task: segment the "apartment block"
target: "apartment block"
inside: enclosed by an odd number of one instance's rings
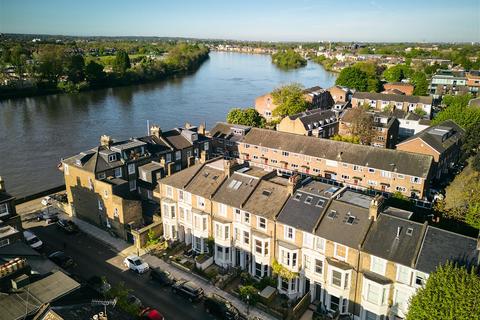
[[[110,136],[102,136],[99,146],[69,158],[62,160],[62,164],[70,210],[69,214],[111,231],[126,240],[133,241],[130,231],[144,225],[158,209],[159,200],[154,197],[153,192],[157,187],[157,180],[166,175],[170,175],[187,167],[194,164],[200,158],[207,159],[210,153],[210,139],[204,135],[204,130],[200,127],[193,127],[187,124],[184,128],[177,128],[164,132],[157,126],[152,126],[148,136],[121,141],[114,141]]]
[[[297,173],[302,175],[325,178],[359,190],[372,190],[388,193],[399,192],[408,197],[424,197],[429,184],[433,156],[355,144],[292,134],[257,128],[252,128],[239,143],[238,147],[241,161],[253,163],[257,166],[287,174]]]
[[[291,133],[308,136],[312,136],[320,138],[329,138],[338,133],[339,120],[338,119],[338,112],[330,110],[314,109],[283,118],[277,126],[277,131]]]
[[[227,159],[235,158],[239,158],[238,149],[238,143],[248,132],[252,128],[248,126],[234,124],[230,124],[223,122],[217,122],[215,126],[209,131],[207,135],[212,139],[212,152],[214,156],[222,156]]]
[[[352,97],[352,108],[358,108],[367,105],[374,110],[385,111],[385,109],[402,110],[406,112],[413,112],[416,110],[422,110],[426,114],[425,118],[430,118],[432,111],[432,97],[428,96],[411,96],[395,94],[374,93],[368,92],[355,92]]]
[[[329,88],[327,89],[335,102],[336,103],[345,103],[350,101],[353,93],[349,88],[336,85]]]
[[[397,150],[412,152],[433,156],[433,177],[439,181],[446,173],[456,165],[460,158],[461,154],[461,150],[462,140],[466,132],[452,120],[447,120],[438,125],[431,127],[420,132],[404,141],[397,144]]]

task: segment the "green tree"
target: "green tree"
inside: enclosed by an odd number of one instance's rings
[[[404,65],[397,65],[389,68],[383,72],[383,77],[389,82],[398,82],[404,79],[406,79],[410,77],[412,73],[412,71],[408,66]]]
[[[480,109],[472,106],[468,106],[469,101],[471,100],[472,96],[470,93],[465,95],[447,95],[443,97],[442,103],[444,106],[443,110],[438,113],[432,121],[432,124],[435,125],[449,119],[453,120],[459,125],[468,131],[470,127],[472,127],[480,121]]]
[[[480,319],[480,280],[479,276],[475,274],[473,269],[470,273],[463,267],[458,267],[452,263],[448,263],[444,266],[438,267],[437,270],[431,273],[424,287],[419,289],[410,301],[409,310],[406,319],[409,320],[476,320]]]
[[[41,80],[45,80],[51,83],[56,83],[59,79],[59,77],[63,74],[65,61],[65,54],[64,47],[55,45],[45,45],[38,53],[36,59],[38,63],[37,67],[37,71],[39,75]]]
[[[239,295],[241,300],[250,305],[253,306],[257,303],[259,298],[258,294],[258,290],[252,285],[247,285],[243,286],[239,286]]]
[[[105,79],[106,74],[103,70],[103,66],[93,61],[91,61],[86,65],[85,70],[85,75],[86,79],[90,84],[97,85],[104,81]]]
[[[118,73],[122,75],[131,67],[129,56],[125,50],[119,50],[116,52],[115,59],[113,65],[113,70]]]
[[[85,64],[83,56],[79,55],[71,55],[71,56],[67,58],[66,68],[66,72],[68,76],[69,81],[72,81],[73,83],[77,83],[83,80],[84,80],[85,76]]]
[[[414,113],[422,117],[426,115],[427,114],[422,108],[417,106],[414,111]]]
[[[297,83],[293,83],[291,84],[285,85],[275,89],[272,93],[273,101],[277,107],[273,110],[273,115],[281,117],[292,115],[302,112],[306,110],[310,107],[310,103],[305,100],[304,93],[304,87]]]
[[[418,71],[411,76],[411,82],[414,86],[414,95],[427,95],[428,87],[429,84],[426,76],[424,72]]]
[[[300,54],[291,49],[289,49],[284,51],[280,51],[272,55],[272,62],[276,65],[281,68],[290,69],[302,67],[306,65],[307,64],[307,60],[303,58]]]
[[[367,74],[363,71],[356,67],[345,67],[340,73],[336,80],[336,85],[345,86],[349,88],[354,89],[361,91],[367,91],[368,87],[369,87],[368,78]]]
[[[243,125],[264,128],[266,121],[255,109],[251,108],[244,109],[236,108],[232,108],[227,115],[227,122],[231,124],[238,124]]]

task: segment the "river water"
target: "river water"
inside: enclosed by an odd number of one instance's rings
[[[167,129],[182,125],[187,121],[196,125],[204,121],[209,129],[218,121],[224,121],[228,110],[233,107],[245,107],[253,105],[255,97],[270,91],[281,84],[297,82],[307,86],[319,85],[327,89],[334,83],[336,76],[324,70],[322,66],[311,62],[304,68],[288,71],[281,70],[272,65],[269,56],[237,53],[211,52],[210,57],[194,74],[164,81],[146,84],[84,92],[79,94],[62,94],[0,101],[0,176],[4,177],[8,191],[18,197],[41,191],[62,184],[62,174],[55,168],[61,159],[98,145],[101,134],[107,134],[116,139],[145,135],[147,130],[147,120]]]

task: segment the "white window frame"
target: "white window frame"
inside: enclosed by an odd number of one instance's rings
[[[346,271],[332,266],[333,265],[329,265],[328,268],[328,284],[336,288],[343,289],[341,290],[350,288],[351,284],[351,273],[350,271]],[[340,273],[340,286],[337,285],[333,283],[333,273],[336,272]]]
[[[130,163],[129,165],[128,163],[128,174],[135,174],[136,170],[135,168],[135,164],[134,163]]]
[[[221,203],[217,203],[217,208],[218,214],[224,217],[228,216],[227,215],[227,206],[225,204]]]
[[[334,246],[334,257],[339,260],[343,261],[347,261],[348,257],[348,248],[347,246],[335,243]],[[345,257],[340,256],[336,253],[338,253],[338,248],[340,247],[344,247],[345,249]]]
[[[201,197],[202,196],[197,196],[197,205],[198,207],[203,209],[204,207],[205,209],[205,198]]]
[[[315,238],[315,250],[319,252],[323,253],[325,252],[326,240],[324,238],[316,237]]]
[[[313,235],[310,233],[304,231],[303,234],[303,247],[304,247],[308,248],[313,249],[315,239]]]
[[[176,151],[175,154],[175,160],[177,161],[181,159],[181,151]]]
[[[63,165],[64,173],[65,175],[69,175],[69,165],[64,163]]]
[[[118,167],[114,169],[114,176],[117,178],[121,178],[122,176],[122,168],[120,167]]]
[[[172,198],[173,198],[173,188],[170,186],[166,186],[166,193],[167,197]]]
[[[136,184],[136,180],[130,180],[129,183],[129,190],[132,191],[136,190],[137,186]]]
[[[248,224],[249,225],[250,223],[250,219],[251,217],[249,212],[243,211],[242,217],[242,221],[244,224]]]
[[[2,210],[0,210],[0,217],[2,216],[6,216],[10,214],[9,211],[9,209],[7,203],[2,203],[4,204],[0,204],[0,208],[5,208]]]
[[[267,222],[266,218],[257,216],[257,228],[264,230],[268,229],[267,228]],[[262,225],[262,219],[263,221],[263,228]]]
[[[386,271],[387,261],[384,259],[371,255],[370,267],[370,271],[384,276]]]
[[[396,281],[410,286],[412,281],[412,270],[409,268],[405,266],[398,264],[397,263],[396,274]],[[406,275],[407,276],[407,280],[405,282],[402,278],[402,274]]]
[[[295,241],[295,228],[292,228],[294,227],[284,225],[284,238],[291,241]],[[291,232],[291,238],[289,235]]]
[[[234,210],[234,218],[235,222],[241,222],[242,220],[242,214],[240,209],[236,208]]]

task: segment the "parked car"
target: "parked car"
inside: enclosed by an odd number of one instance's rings
[[[105,294],[111,289],[111,285],[103,278],[96,276],[92,276],[87,282],[87,284],[93,289],[99,293],[104,295]]]
[[[77,233],[79,230],[78,226],[73,222],[71,220],[63,219],[59,219],[56,224],[58,228],[65,232],[65,233],[70,234]]]
[[[44,197],[41,201],[41,204],[45,206],[47,206],[53,204],[54,199],[52,197],[48,196]]]
[[[130,305],[134,305],[138,307],[139,308],[141,308],[143,305],[140,299],[134,295],[132,294],[128,294],[126,300]]]
[[[215,316],[221,319],[233,320],[237,320],[240,316],[240,312],[230,302],[224,298],[216,294],[211,294],[205,298],[204,303],[205,310]]]
[[[73,258],[72,258],[61,251],[57,251],[49,255],[49,258],[58,265],[64,269],[72,267],[75,265]]]
[[[164,320],[165,318],[155,309],[148,307],[141,311],[139,315],[140,319],[145,320]]]
[[[140,274],[147,272],[149,269],[149,265],[145,262],[143,262],[141,258],[135,255],[131,255],[124,259],[124,265],[131,270],[136,272]]]
[[[28,245],[30,245],[31,248],[39,250],[43,245],[43,242],[39,239],[37,237],[33,232],[27,230],[23,232],[24,237]]]
[[[163,285],[172,285],[175,281],[174,277],[167,271],[162,270],[158,268],[152,268],[150,274],[151,279],[156,281],[162,284]]]
[[[193,302],[193,301],[197,301],[202,299],[204,295],[204,293],[203,289],[196,284],[190,281],[184,280],[183,279],[174,283],[172,287],[172,292],[177,293],[182,296]]]
[[[37,220],[40,221],[46,221],[47,224],[54,223],[58,221],[59,219],[56,213],[51,213],[47,211],[43,211],[45,212],[41,212],[37,217]]]

